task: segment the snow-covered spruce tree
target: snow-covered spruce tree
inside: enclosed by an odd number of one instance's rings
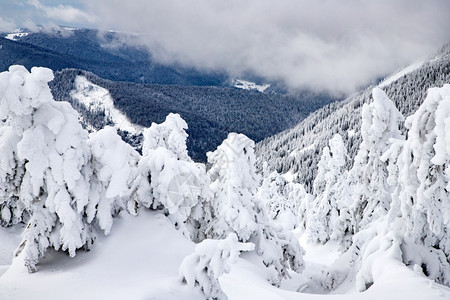
[[[450,135],[450,85],[446,84],[441,88],[429,88],[427,97],[416,113],[407,119],[408,136],[398,159],[398,169],[399,175],[397,188],[393,196],[393,208],[390,213],[391,228],[404,228],[400,231],[403,235],[403,261],[409,265],[418,265],[427,276],[443,284],[450,285]]]
[[[311,210],[311,206],[314,200],[314,196],[306,191],[303,185],[299,183],[296,183],[294,188],[291,193],[290,191],[289,197],[297,197],[296,195],[300,196],[299,198],[301,199],[298,210],[297,215],[297,219],[298,225],[303,231],[306,230],[308,219],[309,213]]]
[[[137,206],[137,199],[132,195],[134,182],[138,173],[138,163],[141,156],[130,145],[123,141],[114,128],[110,127],[106,127],[99,131],[90,134],[88,142],[92,155],[91,164],[93,173],[90,182],[90,187],[89,202],[87,205],[87,221],[90,222],[95,218],[100,228],[105,231],[105,235],[109,233],[113,222],[113,217],[126,207],[131,214],[136,214]]]
[[[265,204],[269,217],[274,220],[282,213],[287,209],[291,210],[287,206],[288,204],[284,195],[284,190],[287,182],[281,175],[274,171],[264,178],[261,185],[258,190],[257,195],[260,200]]]
[[[353,208],[355,219],[355,232],[359,230],[371,222],[371,221],[387,214],[390,206],[392,189],[387,183],[388,171],[386,162],[380,159],[384,152],[386,152],[391,144],[393,139],[403,139],[399,127],[399,123],[403,121],[403,117],[394,104],[380,88],[374,88],[372,92],[373,102],[369,104],[364,104],[362,111],[362,125],[361,130],[362,140],[352,168],[349,174],[349,181],[353,194]]]
[[[305,191],[305,187],[300,183],[289,181],[282,175],[275,171],[270,173],[268,170],[266,161],[263,164],[263,179],[256,195],[257,198],[266,206],[267,214],[272,220],[281,225],[288,230],[292,230],[299,227],[303,230],[306,228],[306,224],[307,212],[312,202],[313,196]]]
[[[220,240],[205,239],[200,243],[196,245],[194,253],[184,258],[180,266],[179,273],[181,280],[191,287],[198,286],[207,299],[228,299],[221,288],[218,279],[221,275],[230,271],[230,265],[235,263],[241,251],[254,251],[255,245],[251,243],[240,243],[235,233],[230,233],[226,239]]]
[[[292,220],[289,227],[284,227],[289,230],[294,229],[299,226],[302,222],[302,203],[305,203],[309,201],[309,197],[313,196],[307,193],[305,188],[302,184],[295,182],[288,182],[285,188],[284,193],[286,196],[286,210],[289,212],[288,215],[291,214],[296,217],[296,220]],[[282,216],[278,219],[282,219],[279,221],[284,221]]]
[[[330,147],[324,147],[321,159],[318,166],[318,173],[313,183],[313,189],[315,197],[308,213],[308,220],[306,226],[307,233],[310,240],[317,243],[325,243],[333,236],[335,238],[344,236],[344,232],[336,232],[339,231],[345,231],[345,224],[341,224],[339,218],[341,215],[341,208],[339,204],[343,203],[346,199],[340,199],[345,188],[343,185],[345,183],[344,168],[346,161],[346,149],[341,136],[337,133],[329,142]],[[344,213],[345,207],[342,209]]]
[[[242,134],[230,133],[227,139],[218,147],[216,151],[207,153],[208,162],[212,165],[208,173],[211,179],[211,189],[215,195],[212,201],[213,217],[208,234],[211,238],[220,239],[224,238],[230,233],[235,233],[240,242],[253,242],[256,246],[256,252],[261,256],[263,263],[273,271],[270,280],[273,284],[278,285],[283,277],[288,276],[288,270],[299,272],[303,267],[303,250],[290,232],[271,222],[266,214],[263,203],[255,197],[258,186],[258,178],[255,168],[254,142]]]
[[[90,156],[89,149],[86,144],[87,132],[83,130],[78,120],[78,115],[68,103],[60,103],[53,100],[47,82],[54,78],[51,70],[44,68],[33,68],[30,74],[23,66],[11,66],[9,71],[2,74],[3,79],[7,81],[8,87],[3,92],[4,98],[1,104],[2,117],[15,132],[20,139],[17,144],[17,157],[19,162],[25,162],[23,175],[21,179],[19,196],[31,216],[23,236],[23,241],[17,253],[24,252],[24,261],[30,271],[36,270],[36,264],[43,255],[48,247],[52,246],[56,249],[67,250],[71,256],[75,256],[75,250],[89,245],[93,237],[90,227],[85,217],[85,207],[88,201],[90,169],[88,164]]]
[[[160,147],[165,148],[175,154],[178,159],[185,161],[192,161],[188,154],[186,142],[188,135],[186,131],[188,127],[187,123],[181,118],[179,114],[169,113],[164,122],[160,124],[154,123],[148,128],[144,132],[143,154],[144,156],[148,155],[149,151],[156,149]]]
[[[139,204],[147,208],[163,210],[176,227],[195,241],[199,241],[205,238],[204,232],[211,218],[209,202],[212,196],[209,186],[209,179],[204,165],[192,161],[187,152],[186,143],[187,133],[186,135],[187,123],[177,114],[169,114],[164,122],[160,124],[153,123],[150,128],[144,130],[143,156],[139,162],[139,174],[135,184],[136,194]]]
[[[450,235],[449,231],[450,217],[450,196],[448,191],[449,187],[450,141],[448,134],[450,121],[450,85],[445,85],[441,88],[432,88],[428,90],[428,95],[423,103],[414,115],[408,117],[405,124],[408,130],[407,140],[396,140],[383,156],[381,160],[389,160],[389,184],[395,185],[395,189],[392,195],[392,202],[387,216],[358,233],[354,238],[355,242],[351,249],[354,253],[358,253],[360,267],[356,280],[358,290],[364,290],[374,282],[378,273],[374,271],[378,259],[385,256],[401,261],[415,270],[422,272],[431,279],[450,286]]]
[[[20,183],[25,172],[24,161],[18,157],[17,145],[22,137],[24,131],[31,125],[32,119],[31,115],[34,108],[40,105],[42,101],[46,101],[51,95],[45,89],[49,75],[44,75],[37,68],[31,75],[24,67],[18,66],[11,66],[8,72],[0,72],[0,149],[2,154],[0,158],[0,222],[2,226],[10,226],[22,221],[25,208],[24,204],[19,199]]]
[[[298,215],[300,204],[306,196],[306,192],[301,184],[289,182],[281,175],[274,171],[266,176],[258,190],[256,197],[262,201],[266,208],[269,217],[274,221],[280,224],[288,230],[292,230],[296,228],[298,224]]]
[[[19,200],[19,190],[24,172],[24,162],[20,160],[17,155],[17,144],[20,140],[20,137],[11,125],[2,124],[0,128],[0,203],[0,226],[11,226],[17,224],[22,221],[26,221],[25,205]],[[0,73],[0,85],[2,81],[4,73]],[[0,103],[6,101],[0,97]],[[0,95],[4,95],[1,90],[0,91]]]

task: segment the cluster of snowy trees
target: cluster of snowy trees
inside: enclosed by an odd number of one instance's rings
[[[354,94],[343,101],[334,102],[315,111],[294,127],[264,140],[256,144],[257,166],[261,170],[264,162],[269,163],[269,168],[283,174],[288,172],[293,173],[296,181],[303,184],[308,193],[313,193],[313,183],[318,171],[317,167],[324,147],[328,145],[328,141],[336,134],[340,134],[347,149],[348,159],[345,169],[350,169],[359,150],[359,146],[362,141],[361,130],[362,126],[361,117],[363,104],[371,101],[372,87]],[[406,117],[415,113],[426,97],[428,88],[439,86],[450,82],[450,47],[446,46],[434,57],[418,68],[393,81],[382,85],[388,96],[395,104],[399,111]],[[404,126],[401,126],[402,132],[406,132]]]
[[[77,112],[67,103],[53,100],[48,84],[53,77],[52,71],[45,68],[33,68],[30,73],[23,66],[11,66],[8,72],[0,73],[0,203],[1,226],[13,226],[19,223],[26,223],[23,241],[15,253],[33,273],[49,247],[66,252],[72,257],[81,249],[91,249],[97,234],[109,234],[116,216],[121,212],[136,215],[143,209],[159,210],[187,237],[198,244],[195,252],[181,265],[180,276],[189,285],[198,285],[208,297],[222,296],[217,279],[236,258],[240,251],[255,251],[265,266],[272,271],[269,280],[275,285],[279,285],[282,278],[288,277],[290,271],[299,272],[303,269],[303,251],[289,230],[273,222],[267,215],[265,206],[257,193],[260,181],[255,165],[254,143],[244,135],[231,133],[214,152],[208,153],[208,162],[211,166],[207,173],[205,164],[196,163],[189,157],[186,145],[187,123],[177,114],[169,114],[163,124],[154,123],[144,131],[142,155],[121,139],[114,128],[108,127],[90,134],[81,126]],[[305,191],[290,190],[292,197]]]
[[[362,140],[352,168],[347,172],[344,167],[347,159],[345,148],[340,135],[335,135],[323,150],[313,188],[313,197],[309,198],[310,203],[306,205],[306,219],[305,227],[311,242],[324,243],[330,240],[338,240],[349,255],[351,263],[359,270],[357,276],[357,288],[363,291],[377,279],[373,266],[379,253],[386,253],[440,283],[450,285],[450,135],[450,85],[446,84],[441,88],[430,88],[426,98],[415,114],[407,118],[404,125],[407,129],[406,134],[402,134],[399,128],[404,119],[393,103],[380,88],[374,88],[372,93],[373,101],[364,105],[362,109]]]
[[[274,221],[284,227],[288,230],[292,230],[298,227],[305,227],[305,221],[306,205],[310,203],[313,196],[307,192],[302,184],[289,181],[286,178],[275,171],[268,173],[267,164],[265,164],[263,172],[263,179],[258,190],[258,196],[266,207],[268,216]]]

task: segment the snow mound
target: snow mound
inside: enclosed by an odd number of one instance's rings
[[[29,274],[23,263],[23,256],[15,258],[10,268],[0,279],[0,299],[55,299],[61,297],[65,299],[201,299],[201,293],[184,285],[179,281],[178,270],[183,258],[194,251],[194,244],[184,237],[180,232],[175,229],[168,219],[161,214],[145,211],[141,211],[139,217],[131,216],[124,212],[115,219],[115,223],[108,237],[98,237],[90,252],[81,252],[74,258],[70,258],[64,253],[49,251],[45,259],[40,265],[40,272]]]
[[[21,242],[21,234],[23,231],[23,226],[17,226],[13,227],[5,228],[0,226],[0,276],[3,272],[3,268],[6,272],[6,269],[11,263],[14,251]]]

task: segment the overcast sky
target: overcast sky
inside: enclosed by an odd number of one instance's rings
[[[249,71],[271,80],[281,80],[292,87],[339,93],[350,93],[399,68],[430,56],[441,46],[450,40],[450,0],[380,0],[376,1],[336,0],[184,0],[73,0],[69,1],[41,0],[18,1],[12,0],[0,0],[0,29],[9,30],[22,26],[31,27],[35,24],[51,26],[55,24],[102,29],[112,29],[141,34],[142,41],[160,62],[177,62],[194,67],[213,70],[225,70],[234,76]]]

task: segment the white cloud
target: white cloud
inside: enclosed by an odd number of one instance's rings
[[[17,29],[16,24],[13,22],[5,19],[1,17],[0,18],[0,32],[11,32]]]
[[[91,13],[97,16],[97,24],[104,29],[114,29],[142,33],[143,42],[161,62],[176,62],[207,69],[222,69],[234,74],[251,71],[268,79],[280,79],[292,87],[309,88],[341,93],[348,93],[403,66],[428,55],[450,39],[450,17],[450,1],[438,0],[357,1],[317,0],[232,0],[222,1],[200,0],[187,1],[171,0],[160,1],[156,0],[141,1],[137,0],[106,0],[84,1]]]
[[[87,13],[79,9],[69,5],[47,6],[42,4],[39,0],[29,0],[28,3],[37,9],[45,13],[48,18],[65,22],[72,23],[92,23],[97,19],[92,15]]]

